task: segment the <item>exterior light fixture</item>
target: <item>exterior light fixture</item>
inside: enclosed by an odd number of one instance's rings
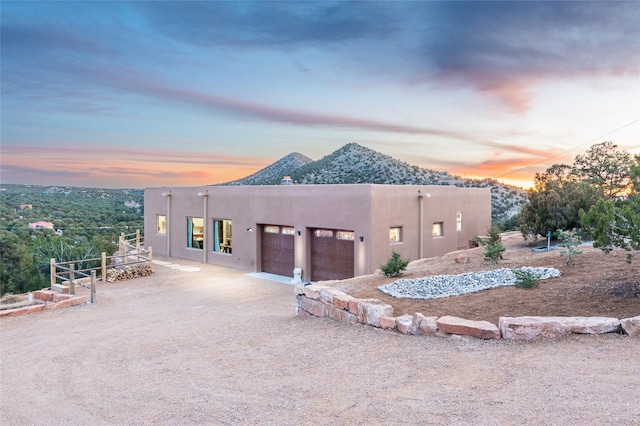
[[[364,236],[360,236],[359,239],[362,243],[364,240]]]
[[[301,236],[301,231],[298,230],[297,233],[298,236]]]
[[[253,228],[251,227],[249,227],[245,230],[248,230],[246,231],[250,233],[253,232]]]

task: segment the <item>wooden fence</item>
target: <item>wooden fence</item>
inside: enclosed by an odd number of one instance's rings
[[[97,277],[97,271],[100,271],[100,278],[103,282],[108,280],[107,270],[114,269],[143,264],[148,264],[149,268],[152,269],[152,248],[144,248],[139,229],[136,233],[126,235],[122,233],[119,238],[119,248],[118,253],[108,257],[103,251],[100,258],[85,259],[66,262],[57,262],[53,257],[50,261],[50,277],[52,289],[57,285],[69,285],[69,294],[75,294],[75,286],[79,285],[84,287],[90,289],[91,295],[90,299],[91,303],[95,303],[95,292]],[[87,264],[96,263],[100,261],[100,266],[90,267],[83,269],[76,269],[77,263]]]

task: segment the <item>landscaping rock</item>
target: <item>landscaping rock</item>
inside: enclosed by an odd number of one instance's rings
[[[617,318],[599,317],[543,317],[528,316],[515,318],[507,317],[501,317],[499,323],[499,327],[504,339],[524,340],[530,340],[538,338],[554,338],[564,336],[572,333],[585,334],[600,334],[620,331],[620,322]]]
[[[64,307],[73,306],[81,304],[86,303],[88,299],[87,296],[75,296],[55,303],[47,304],[46,307],[47,310],[59,309]]]
[[[599,317],[566,317],[565,322],[570,328],[572,333],[585,334],[601,334],[615,332],[620,332],[620,322],[617,318]]]
[[[317,285],[311,284],[313,285],[304,286],[303,292],[304,291],[305,296],[310,299],[318,300],[320,296],[320,291],[325,288],[327,288],[325,286]]]
[[[380,320],[380,328],[387,330],[394,330],[396,327],[396,318],[392,317],[381,317]]]
[[[429,336],[436,336],[438,328],[437,321],[438,317],[434,316],[426,317],[428,316],[423,316],[420,323],[419,327],[420,335]]]
[[[422,321],[425,317],[420,313],[415,313],[412,318],[412,322],[408,332],[413,335],[420,335],[420,325]]]
[[[513,340],[530,340],[540,338],[555,338],[565,336],[571,334],[571,327],[559,317],[540,317],[527,316],[523,317],[500,317],[499,322],[499,328],[503,338]]]
[[[439,330],[444,333],[451,334],[465,335],[485,339],[500,339],[500,330],[493,324],[486,321],[473,321],[451,316],[444,316],[439,318],[436,322]]]
[[[349,310],[349,301],[351,300],[355,300],[355,298],[354,297],[343,293],[342,295],[338,294],[335,294],[333,298],[333,303],[336,308],[344,310]]]
[[[395,319],[398,331],[404,334],[410,334],[409,331],[411,327],[413,320],[413,316],[408,314],[405,314]]]
[[[326,305],[318,300],[311,299],[305,296],[298,296],[299,306],[302,310],[307,311],[308,313],[317,317],[324,317],[325,315]]]
[[[352,298],[348,300],[348,311],[353,314],[356,315],[358,315],[358,305],[360,300],[356,298]]]
[[[327,287],[320,290],[319,299],[321,302],[329,304],[333,304],[333,303],[335,296],[340,295],[346,295],[347,294],[335,288],[331,287]]]
[[[55,303],[59,302],[63,300],[67,300],[72,297],[74,297],[72,295],[59,293],[54,293],[52,301]]]
[[[358,299],[357,306],[357,312],[358,322],[372,325],[376,327],[380,327],[380,317],[393,316],[393,307],[377,299]]]
[[[465,263],[470,263],[470,258],[468,253],[459,253],[454,259],[456,263],[467,264]]]
[[[623,331],[628,335],[632,337],[640,337],[640,315],[635,317],[627,318],[620,320],[621,326]]]
[[[4,310],[0,310],[0,317],[11,316],[15,316],[37,312],[41,311],[45,308],[45,304],[39,304],[17,308]]]
[[[304,295],[304,290],[305,286],[303,285],[296,285],[294,288],[294,295],[298,296],[299,295]]]
[[[38,290],[33,293],[33,297],[37,299],[48,301],[52,301],[55,294],[59,294],[58,292],[50,290]]]

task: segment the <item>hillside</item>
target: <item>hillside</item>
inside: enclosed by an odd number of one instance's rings
[[[263,169],[245,178],[230,182],[222,185],[270,185],[279,184],[284,176],[291,176],[293,184],[351,184],[364,183],[381,184],[452,185],[462,187],[487,187],[491,189],[492,197],[492,221],[499,225],[504,224],[515,216],[527,201],[527,195],[524,190],[489,179],[480,180],[464,179],[429,169],[414,166],[355,143],[350,143],[317,161],[312,160],[298,153],[292,153]]]
[[[283,177],[292,175],[294,171],[310,163],[313,163],[313,160],[301,154],[295,152],[283,157],[283,158],[251,175],[244,178],[226,183],[223,185],[276,185],[280,183]]]
[[[298,169],[291,174],[293,182],[299,184],[350,184],[361,183],[384,184],[440,184],[441,174],[436,171],[413,166],[355,143],[350,143],[318,161],[310,163]]]

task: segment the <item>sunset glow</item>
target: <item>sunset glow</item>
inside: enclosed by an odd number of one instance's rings
[[[609,140],[632,153],[640,153],[640,2],[634,2],[58,2],[2,2],[1,49],[1,183],[114,187],[184,186],[214,184],[246,176],[295,151],[316,160],[353,141],[408,163],[470,178],[492,178],[528,189],[535,174],[555,163],[569,163],[593,144]]]

